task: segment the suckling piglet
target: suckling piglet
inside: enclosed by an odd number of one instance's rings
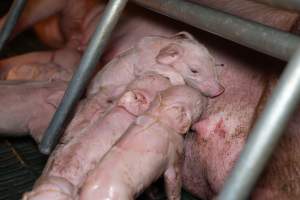
[[[207,104],[207,99],[203,96],[197,90],[187,86],[174,86],[158,94],[148,110],[143,115],[139,116],[115,145],[104,157],[98,164],[96,168],[89,173],[85,182],[80,191],[79,200],[132,200],[154,181],[164,174],[167,195],[169,200],[180,199],[181,187],[181,180],[180,167],[182,159],[183,149],[183,136],[194,122],[198,120],[204,108]]]
[[[116,57],[110,62],[100,71],[98,73],[92,81],[88,89],[88,95],[92,95],[101,90],[103,95],[103,103],[116,99],[125,89],[129,82],[135,79],[136,77],[148,72],[152,71],[170,79],[172,85],[181,85],[186,84],[195,88],[201,91],[203,95],[210,97],[214,97],[219,95],[225,90],[218,81],[215,69],[215,62],[212,56],[207,49],[192,36],[189,33],[181,32],[170,37],[156,36],[151,36],[145,37],[135,44],[134,47]]]
[[[33,191],[25,195],[23,199],[50,199],[51,196],[62,197],[67,193],[68,198],[73,199],[74,195],[85,179],[88,172],[94,168],[96,164],[123,134],[138,115],[142,113],[148,108],[158,92],[166,89],[171,86],[171,85],[168,79],[162,76],[154,74],[148,74],[133,81],[128,87],[126,91],[116,103],[116,104],[103,118],[99,117],[92,125],[82,131],[78,130],[77,131],[76,135],[72,135],[72,139],[62,140],[54,152],[49,159],[48,162],[40,179],[35,186]],[[61,180],[58,184],[52,185],[53,180]],[[69,188],[66,193],[65,188]]]

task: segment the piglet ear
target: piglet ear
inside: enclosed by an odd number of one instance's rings
[[[195,40],[195,38],[190,34],[187,32],[184,31],[180,32],[172,36],[171,35],[171,39],[186,39]]]
[[[177,61],[183,54],[183,48],[180,46],[176,44],[171,44],[161,49],[157,57],[156,58],[157,62],[161,64],[169,65]]]
[[[184,107],[177,105],[170,107],[169,117],[172,118],[173,123],[173,128],[179,132],[179,133],[184,134],[188,131],[191,125],[192,121],[191,115],[188,113]]]
[[[147,99],[141,92],[134,90],[130,90],[132,91],[128,91],[124,94],[123,94],[118,103],[118,106],[121,106],[125,108],[126,110],[135,115],[138,115],[145,111],[148,108],[149,104],[148,100]]]

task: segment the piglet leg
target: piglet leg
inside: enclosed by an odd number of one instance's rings
[[[169,168],[168,168],[164,174],[165,188],[167,195],[168,200],[180,200],[181,198],[181,190],[182,184],[180,168],[179,166],[173,166]]]

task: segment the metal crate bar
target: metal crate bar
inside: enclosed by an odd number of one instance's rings
[[[127,0],[110,0],[106,7],[102,17],[100,21],[94,34],[93,35],[77,69],[69,84],[64,96],[57,110],[52,119],[48,128],[45,133],[40,145],[39,146],[41,152],[45,154],[49,154],[57,143],[62,134],[62,131],[66,122],[67,118],[79,100],[92,76],[93,73],[100,58],[104,51],[106,45],[111,34],[121,15],[121,14],[127,3]]]
[[[267,104],[263,113],[256,123],[253,129],[250,133],[247,142],[233,171],[229,179],[226,181],[225,186],[218,198],[220,200],[239,200],[246,199],[249,195],[256,182],[258,179],[277,144],[285,128],[290,117],[298,106],[300,99],[300,49],[299,49],[286,67],[279,81],[277,86]]]
[[[262,53],[264,53],[283,60],[288,61],[296,50],[300,43],[300,38],[292,34],[275,29],[258,23],[242,19],[232,15],[193,3],[181,0],[131,0],[134,2],[144,7],[177,20],[214,34],[242,45],[253,49]]]
[[[21,16],[22,12],[25,7],[27,1],[25,0],[14,0],[14,1],[6,17],[6,20],[0,32],[0,50],[2,50],[2,49],[12,32],[20,16]]]

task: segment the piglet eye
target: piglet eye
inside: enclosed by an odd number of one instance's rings
[[[199,73],[197,70],[191,69],[191,72],[194,73]]]

